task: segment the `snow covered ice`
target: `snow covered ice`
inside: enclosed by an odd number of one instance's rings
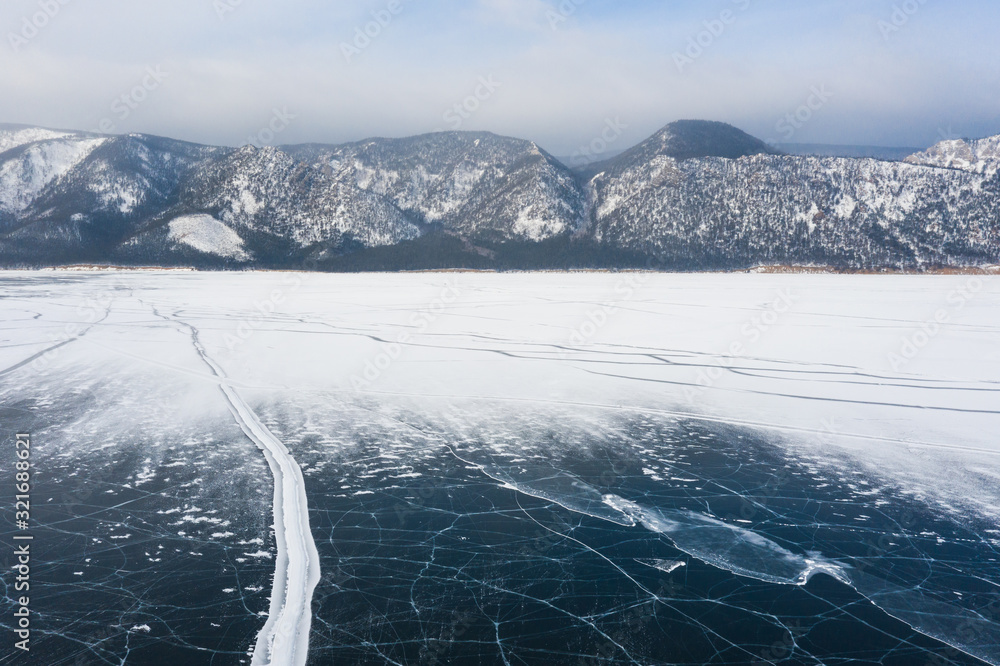
[[[321,275],[317,273],[0,272],[0,415],[5,438],[31,431],[34,444],[33,534],[40,554],[32,594],[35,663],[224,664],[760,664],[1000,664],[1000,400],[1000,281],[970,276],[547,274]],[[219,233],[183,241],[242,250]],[[10,593],[0,623],[10,626]]]

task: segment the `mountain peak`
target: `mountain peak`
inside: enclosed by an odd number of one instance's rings
[[[907,163],[926,166],[957,169],[968,171],[994,173],[1000,168],[1000,135],[979,139],[950,139],[942,141],[925,151],[913,154],[905,159]]]
[[[762,141],[731,125],[722,122],[699,120],[681,120],[669,124],[645,142],[658,149],[659,154],[681,160],[708,157],[718,157],[732,159],[759,154],[779,154],[781,153]]]
[[[618,156],[605,161],[592,164],[577,171],[588,179],[603,171],[617,172],[634,165],[646,163],[657,157],[668,157],[680,161],[699,158],[714,157],[732,159],[761,154],[778,155],[784,154],[764,142],[731,125],[722,122],[699,120],[680,120],[668,124],[649,138]]]

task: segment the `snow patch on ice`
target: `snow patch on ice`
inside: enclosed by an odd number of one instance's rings
[[[655,559],[636,559],[635,561],[646,566],[662,571],[668,574],[678,569],[686,566],[686,562],[682,561]]]

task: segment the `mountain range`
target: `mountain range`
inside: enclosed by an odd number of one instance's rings
[[[1000,136],[976,140],[948,140],[901,160],[788,155],[728,124],[695,120],[674,122],[638,145],[606,160],[571,168],[529,141],[482,132],[443,132],[402,139],[375,138],[343,145],[211,147],[142,134],[108,135],[0,124],[0,265],[33,267],[77,263],[218,268],[301,268],[325,270],[389,270],[435,268],[580,268],[745,269],[768,264],[820,266],[856,270],[979,267],[1000,264]]]

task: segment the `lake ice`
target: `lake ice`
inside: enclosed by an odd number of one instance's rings
[[[589,273],[333,275],[278,273],[93,272],[0,272],[0,419],[5,439],[27,430],[33,438],[34,629],[32,657],[41,663],[508,664],[1000,663],[1000,282],[987,277]]]

